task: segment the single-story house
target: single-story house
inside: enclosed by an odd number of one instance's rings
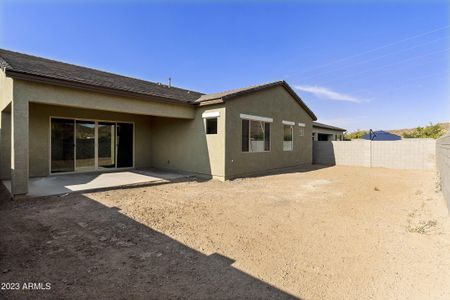
[[[401,136],[384,131],[380,130],[378,131],[376,131],[368,133],[362,136],[362,139],[368,140],[383,141],[391,141],[400,140],[402,139]]]
[[[346,132],[346,129],[341,128],[321,123],[317,122],[312,122],[313,131],[312,134],[312,140],[315,141],[340,141],[344,140],[344,132]]]
[[[254,174],[268,170],[312,163],[312,123],[317,117],[285,81],[279,81],[213,94],[205,94],[158,83],[150,82],[65,63],[6,50],[0,50],[0,179],[11,180],[12,195],[27,194],[29,178],[80,172],[105,171],[148,167],[189,172],[222,180]]]

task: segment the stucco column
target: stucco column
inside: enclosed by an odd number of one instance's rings
[[[27,194],[28,190],[28,178],[29,174],[28,149],[29,139],[28,135],[29,129],[29,110],[28,101],[17,99],[19,100],[14,99],[12,103],[11,114],[11,191],[13,195]]]
[[[11,133],[11,112],[1,111],[0,146],[0,180],[9,180],[11,175],[11,170],[10,166],[11,158],[11,150],[10,152],[11,141],[10,137]]]

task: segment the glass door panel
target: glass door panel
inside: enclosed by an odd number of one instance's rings
[[[98,125],[98,168],[115,168],[115,162],[116,142],[115,138],[116,134],[115,123],[99,122]]]
[[[70,172],[74,171],[74,120],[60,119],[51,118],[51,173],[66,172]]]
[[[117,123],[117,167],[120,168],[129,167],[133,167],[133,124],[127,123]]]
[[[91,121],[76,121],[76,160],[75,167],[77,171],[91,170],[95,169],[95,122]]]

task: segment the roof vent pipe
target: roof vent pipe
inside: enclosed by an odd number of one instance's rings
[[[168,82],[168,87],[171,88],[171,77],[169,77]]]

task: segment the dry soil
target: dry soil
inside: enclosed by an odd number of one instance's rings
[[[286,173],[224,182],[212,181],[192,181],[19,201],[5,201],[0,207],[0,282],[19,282],[51,283],[51,290],[0,290],[0,298],[95,298],[106,299],[193,298],[247,298],[362,299],[450,299],[450,223],[448,213],[433,172],[343,167],[315,168],[309,169],[293,169]]]

